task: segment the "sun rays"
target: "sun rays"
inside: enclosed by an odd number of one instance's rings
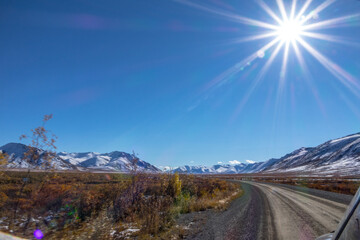
[[[289,4],[284,4],[283,0],[276,0],[277,9],[272,9],[264,0],[254,0],[261,8],[274,21],[268,22],[261,21],[253,18],[241,16],[224,10],[218,9],[192,1],[184,0],[174,0],[200,10],[215,14],[228,20],[247,25],[253,26],[263,30],[259,34],[237,39],[233,42],[240,44],[244,42],[269,39],[267,43],[258,49],[254,49],[253,53],[238,62],[208,83],[205,87],[206,91],[220,86],[231,77],[242,71],[254,61],[259,58],[263,58],[265,54],[268,56],[264,65],[258,70],[258,74],[255,78],[250,88],[243,98],[235,112],[239,112],[272,65],[275,59],[282,55],[281,70],[276,78],[278,82],[278,98],[287,80],[288,64],[289,55],[294,54],[304,74],[303,78],[311,78],[312,69],[308,65],[302,53],[306,51],[356,96],[360,97],[360,86],[358,80],[339,65],[311,45],[311,39],[336,43],[355,45],[352,41],[347,41],[340,37],[318,32],[317,31],[325,29],[346,26],[350,21],[359,20],[360,14],[355,14],[319,21],[319,13],[326,10],[330,6],[338,0],[326,0],[317,6],[310,8],[314,5],[312,0],[299,1],[297,0],[288,1]]]

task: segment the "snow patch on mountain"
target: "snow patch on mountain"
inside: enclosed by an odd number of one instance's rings
[[[330,141],[330,143],[335,143],[346,140],[356,138],[360,138],[360,133],[356,133],[358,134],[348,135],[348,136],[336,139]]]
[[[98,170],[107,171],[126,172],[135,171],[152,173],[162,171],[150,164],[137,158],[134,155],[123,152],[115,151],[108,153],[85,152],[83,153],[73,153],[61,152],[51,157],[51,161],[45,160],[45,151],[40,149],[36,149],[40,157],[38,160],[30,162],[24,157],[24,153],[28,151],[29,147],[23,144],[17,143],[10,143],[0,147],[0,150],[8,154],[8,162],[5,167],[7,168],[24,169],[45,169],[68,170]]]
[[[135,155],[123,152],[115,151],[114,152],[106,153],[85,152],[83,153],[68,153],[64,152],[58,153],[58,156],[63,159],[63,160],[75,165],[90,169],[115,171],[124,172],[136,171],[145,172],[160,172],[160,170],[154,166],[148,163],[137,158]]]
[[[235,161],[228,161],[232,164],[219,164],[208,167],[203,166],[201,171],[199,171],[199,167],[186,166],[186,171],[182,171],[182,168],[174,169],[174,172],[201,173],[221,174],[242,173],[304,173],[324,175],[325,174],[350,175],[360,175],[360,132],[352,135],[347,136],[326,142],[316,147],[307,148],[303,147],[292,152],[278,159],[270,159],[264,162],[247,162],[246,164]]]
[[[37,159],[30,159],[26,158],[24,154],[29,151],[29,147],[23,144],[17,143],[9,143],[0,147],[0,151],[1,150],[8,155],[7,161],[6,168],[16,168],[37,169],[41,169],[43,170],[48,169],[69,170],[76,169],[75,166],[62,160],[62,159],[55,155],[50,157],[50,161],[46,156],[46,151],[39,149],[35,149],[36,154],[40,157]]]

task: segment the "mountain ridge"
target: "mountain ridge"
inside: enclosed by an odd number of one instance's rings
[[[234,164],[236,165],[224,164],[220,165],[218,164],[208,167],[202,166],[204,167],[197,166],[195,173],[225,174],[240,173],[300,173],[350,175],[360,175],[360,133],[355,133],[339,138],[327,141],[315,147],[302,147],[291,152],[279,158],[272,158],[263,162],[247,163]],[[186,168],[180,167],[173,170],[173,172],[188,173],[194,173],[191,166],[187,166]]]
[[[44,156],[45,151],[41,149],[35,148],[40,157],[36,162],[30,162],[24,158],[24,153],[28,151],[29,147],[21,143],[9,143],[0,147],[0,150],[8,154],[8,162],[5,166],[6,168],[15,169],[38,169],[45,170],[49,169],[62,170],[82,170],[80,171],[88,170],[92,171],[96,170],[103,171],[128,172],[134,171],[147,172],[160,172],[160,170],[151,164],[139,159],[133,154],[117,151],[113,151],[109,153],[100,153],[90,152],[74,153],[60,152],[51,157],[51,165],[44,165],[45,161]]]
[[[191,166],[187,165],[170,170],[169,168],[163,172],[173,172],[197,174],[230,174],[253,173],[293,173],[297,174],[308,173],[317,174],[356,175],[360,175],[360,133],[356,133],[347,136],[327,141],[315,147],[302,147],[291,152],[279,158],[272,158],[263,162],[232,164],[217,164],[210,166]],[[107,153],[85,152],[76,153],[60,152],[52,157],[51,167],[43,158],[45,151],[40,149],[36,149],[37,153],[40,157],[36,161],[30,162],[25,161],[23,157],[24,153],[28,150],[28,146],[20,143],[9,143],[0,147],[0,151],[8,153],[9,157],[8,162],[5,167],[16,169],[49,169],[51,168],[59,170],[77,170],[126,172],[130,172],[136,170],[142,172],[157,173],[162,171],[149,163],[139,159],[134,154],[118,151],[114,151]]]

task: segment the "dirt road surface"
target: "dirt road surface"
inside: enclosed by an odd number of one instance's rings
[[[243,240],[264,239],[272,239],[301,240],[314,239],[321,235],[335,230],[345,211],[353,196],[351,196],[286,185],[252,182],[242,182],[242,187],[244,191],[244,195],[240,198],[234,201],[228,209],[223,212],[207,213],[206,220],[200,224],[193,224],[199,230],[194,234],[186,238],[188,239],[239,239]]]

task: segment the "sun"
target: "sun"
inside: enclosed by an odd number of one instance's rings
[[[293,19],[289,19],[291,20],[286,20],[280,24],[279,25],[278,29],[276,30],[276,34],[282,41],[286,42],[290,42],[298,40],[301,36],[303,34],[302,25],[300,21]]]
[[[236,111],[238,113],[241,109],[257,86],[267,74],[278,55],[283,55],[278,76],[271,75],[278,85],[277,95],[281,97],[287,78],[288,63],[290,54],[294,54],[305,79],[311,85],[312,75],[310,71],[311,67],[307,63],[308,56],[305,57],[304,52],[308,53],[314,58],[337,79],[354,94],[360,98],[360,81],[328,57],[322,53],[312,45],[312,39],[329,42],[352,45],[354,41],[348,41],[341,37],[322,33],[318,30],[348,26],[352,26],[357,19],[360,19],[360,13],[321,20],[321,13],[331,5],[340,0],[323,0],[316,6],[313,5],[314,0],[289,0],[285,2],[282,0],[272,0],[276,4],[271,7],[267,3],[272,1],[258,0],[254,0],[267,14],[271,19],[267,22],[256,19],[247,17],[225,10],[211,7],[197,3],[197,1],[183,0],[173,0],[181,3],[225,18],[234,22],[259,28],[263,30],[258,35],[251,35],[233,40],[232,42],[236,44],[262,40],[264,45],[257,49],[251,54],[239,61],[209,82],[204,88],[207,90],[215,89],[222,86],[225,82],[230,81],[237,74],[243,71],[250,66],[254,66],[254,62],[260,59],[264,62],[263,66],[257,69],[257,73],[249,90],[244,97]]]

